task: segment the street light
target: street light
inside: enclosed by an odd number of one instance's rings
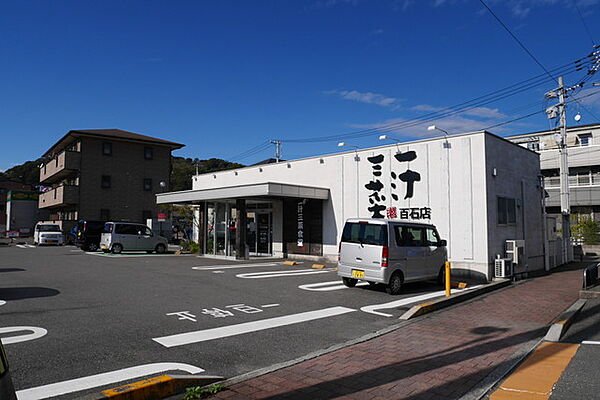
[[[380,137],[379,135],[379,140],[391,140],[395,141],[399,143],[401,142],[400,140],[393,137],[392,137],[385,135],[381,135]]]
[[[435,125],[430,125],[432,126],[428,126],[427,130],[429,131],[433,131],[437,130],[443,132],[445,137],[449,134],[447,131],[440,128]]]

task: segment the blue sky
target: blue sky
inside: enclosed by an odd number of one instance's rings
[[[524,52],[478,0],[421,0],[121,1],[4,1],[0,2],[0,51],[3,59],[0,92],[0,171],[39,156],[69,129],[118,128],[184,143],[186,147],[173,154],[204,159],[215,156],[248,164],[274,155],[273,145],[244,159],[234,157],[270,139],[295,139],[343,134],[400,122],[477,97],[543,73],[542,69]],[[600,40],[600,0],[577,0],[577,6],[591,32],[591,40],[572,0],[489,0],[485,1],[548,70],[566,64],[592,52],[592,40]],[[549,82],[510,97],[434,122],[452,134],[490,126],[544,109],[543,93],[554,86]],[[328,142],[283,142],[283,158],[290,159],[337,151],[336,140]],[[501,135],[547,129],[549,121],[541,114],[490,130]],[[426,128],[431,122],[386,133],[402,140],[432,136]],[[581,111],[581,124],[598,121],[576,102],[569,108],[569,124],[575,124],[572,116]],[[345,141],[365,148],[383,143],[374,135]],[[593,114],[600,115],[600,95],[581,99]],[[585,73],[579,72],[565,76],[566,84],[577,83]],[[585,87],[579,96],[593,92]]]

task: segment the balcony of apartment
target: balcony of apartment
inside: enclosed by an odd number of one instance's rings
[[[40,195],[38,204],[39,208],[44,208],[61,207],[70,205],[74,205],[78,204],[79,200],[79,187],[71,185],[62,185]]]
[[[41,167],[40,168],[40,184],[46,184],[53,183],[62,180],[80,169],[81,157],[81,153],[76,151],[63,151]]]

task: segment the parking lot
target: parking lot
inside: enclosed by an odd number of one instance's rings
[[[0,334],[11,362],[12,374],[20,399],[43,398],[41,394],[69,398],[106,387],[173,370],[185,373],[203,373],[229,377],[286,361],[369,334],[398,323],[398,317],[412,305],[442,295],[442,289],[433,282],[407,285],[400,296],[388,296],[382,286],[363,284],[351,289],[342,285],[332,265],[322,269],[312,269],[310,261],[294,266],[280,264],[282,260],[260,259],[243,262],[184,255],[148,255],[141,253],[114,255],[85,253],[74,247],[37,247],[23,246],[0,247]]]

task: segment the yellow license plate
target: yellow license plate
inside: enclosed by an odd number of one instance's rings
[[[352,270],[351,273],[351,277],[354,278],[364,278],[364,271],[358,270]]]

